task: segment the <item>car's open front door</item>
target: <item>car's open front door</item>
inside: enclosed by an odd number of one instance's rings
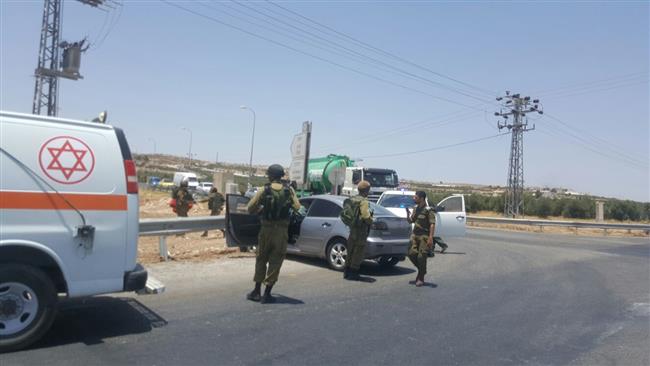
[[[230,247],[245,247],[256,246],[259,232],[261,227],[259,216],[255,214],[248,214],[247,205],[251,198],[240,195],[232,194],[227,194],[226,199],[226,212],[225,216],[226,236],[226,244]]]
[[[436,219],[435,236],[443,238],[463,236],[465,235],[466,227],[466,221],[465,204],[463,195],[453,195],[442,200],[438,205],[440,207],[445,209],[436,213]]]

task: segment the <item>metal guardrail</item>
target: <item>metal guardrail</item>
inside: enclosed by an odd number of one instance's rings
[[[169,258],[166,237],[170,235],[181,234],[192,232],[210,230],[220,230],[225,228],[225,216],[213,216],[191,217],[183,218],[183,217],[159,219],[142,219],[139,223],[139,236],[159,236],[159,247],[160,255],[166,262]]]
[[[218,216],[208,216],[181,218],[147,219],[141,219],[139,225],[140,231],[139,236],[159,236],[159,243],[160,255],[164,260],[168,260],[168,254],[166,238],[170,235],[209,230],[220,230],[225,229],[225,216],[222,215]],[[487,217],[467,216],[467,222],[522,225],[535,226],[539,226],[541,231],[544,226],[568,227],[577,229],[580,228],[589,228],[604,229],[606,234],[608,229],[637,230],[644,231],[650,233],[650,225],[644,224],[623,224],[601,223],[567,221],[520,219],[498,218]]]
[[[467,222],[502,224],[537,226],[541,228],[545,226],[567,227],[576,229],[581,228],[589,228],[602,229],[606,232],[608,229],[635,230],[650,232],[650,225],[644,224],[625,224],[603,223],[587,222],[569,221],[547,220],[520,219],[500,218],[467,216]]]

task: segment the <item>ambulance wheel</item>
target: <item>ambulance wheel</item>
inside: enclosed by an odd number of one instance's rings
[[[43,336],[51,326],[56,314],[57,292],[50,278],[40,269],[26,265],[16,264],[3,264],[0,268],[0,352],[15,350],[26,347]]]

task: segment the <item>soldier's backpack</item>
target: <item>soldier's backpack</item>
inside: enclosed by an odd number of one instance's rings
[[[350,227],[355,226],[359,223],[360,211],[360,202],[356,200],[350,198],[345,199],[343,204],[343,208],[339,215],[342,221],[346,226]]]
[[[264,193],[262,199],[263,210],[261,215],[266,220],[275,221],[289,219],[290,215],[291,201],[291,196],[290,185],[283,183],[283,188],[279,191],[272,189],[270,182],[264,185]]]

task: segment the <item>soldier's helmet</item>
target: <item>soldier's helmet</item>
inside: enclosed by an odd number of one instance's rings
[[[357,188],[360,191],[365,191],[369,190],[371,186],[369,182],[364,180],[363,180],[359,182]]]
[[[274,164],[269,166],[266,172],[266,173],[269,178],[273,178],[277,179],[283,177],[285,174],[284,169],[281,165],[277,164]]]
[[[189,179],[185,178],[183,179],[182,179],[180,183],[180,187],[188,187],[188,180]]]

